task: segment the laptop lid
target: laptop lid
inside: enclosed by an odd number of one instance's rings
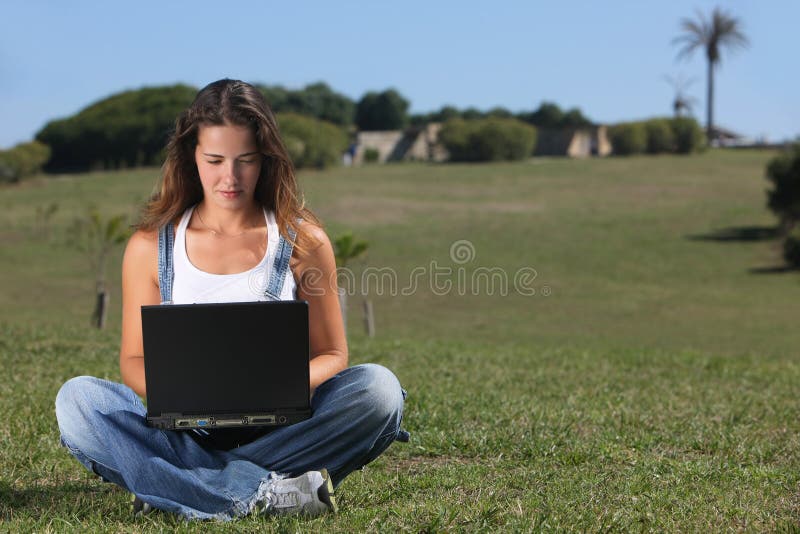
[[[142,317],[148,420],[192,416],[216,418],[234,424],[239,416],[252,416],[260,414],[273,414],[274,418],[269,424],[288,423],[285,414],[306,414],[300,419],[310,417],[308,304],[304,301],[269,301],[257,302],[142,306]],[[207,421],[196,424],[180,424],[184,427],[210,426]]]

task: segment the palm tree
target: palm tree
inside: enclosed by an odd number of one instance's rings
[[[127,217],[123,215],[111,216],[105,219],[96,208],[88,208],[85,216],[74,221],[70,231],[70,242],[72,246],[85,253],[95,274],[95,279],[97,291],[95,308],[92,318],[96,327],[101,329],[105,327],[109,300],[109,294],[106,284],[107,261],[114,248],[124,243],[131,236],[131,230],[126,224]]]
[[[349,262],[358,258],[366,252],[369,244],[365,241],[355,239],[352,233],[348,231],[334,238],[333,243],[336,264],[338,269],[346,269]],[[347,322],[347,291],[343,288],[339,288],[339,302],[345,329]]]
[[[720,50],[726,47],[732,50],[738,48],[744,48],[750,43],[741,30],[741,22],[736,18],[716,7],[708,20],[699,10],[695,20],[684,18],[681,22],[681,27],[684,33],[673,40],[673,44],[681,44],[678,58],[689,57],[696,49],[704,49],[708,61],[707,72],[707,138],[711,143],[713,134],[713,116],[714,68],[721,61]]]

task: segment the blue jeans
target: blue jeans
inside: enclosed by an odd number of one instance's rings
[[[208,445],[190,431],[165,431],[146,426],[146,409],[137,395],[126,385],[86,376],[71,379],[62,386],[56,398],[56,414],[63,444],[89,470],[137,495],[140,499],[160,509],[176,513],[190,519],[214,518],[226,520],[249,513],[269,493],[272,481],[287,476],[295,476],[310,470],[328,469],[336,486],[350,473],[375,459],[396,439],[407,440],[408,434],[400,429],[405,393],[392,372],[379,365],[365,364],[346,369],[318,387],[312,399],[312,417],[299,423],[271,430],[238,447],[227,450]]]

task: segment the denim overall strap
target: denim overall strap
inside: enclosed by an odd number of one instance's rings
[[[172,304],[172,289],[174,273],[173,262],[174,234],[173,224],[170,222],[159,229],[158,238],[158,275],[159,287],[161,298],[161,304]]]
[[[294,246],[292,242],[279,235],[279,240],[275,256],[271,270],[269,270],[269,277],[266,285],[265,296],[271,300],[279,300],[288,269]],[[288,231],[292,241],[296,238],[296,232],[290,227]]]

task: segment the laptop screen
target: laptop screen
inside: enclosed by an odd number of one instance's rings
[[[197,414],[254,413],[285,409],[309,409],[309,357],[308,304],[303,301],[274,301],[267,302],[144,306],[142,310],[148,414],[154,416],[165,413]]]

